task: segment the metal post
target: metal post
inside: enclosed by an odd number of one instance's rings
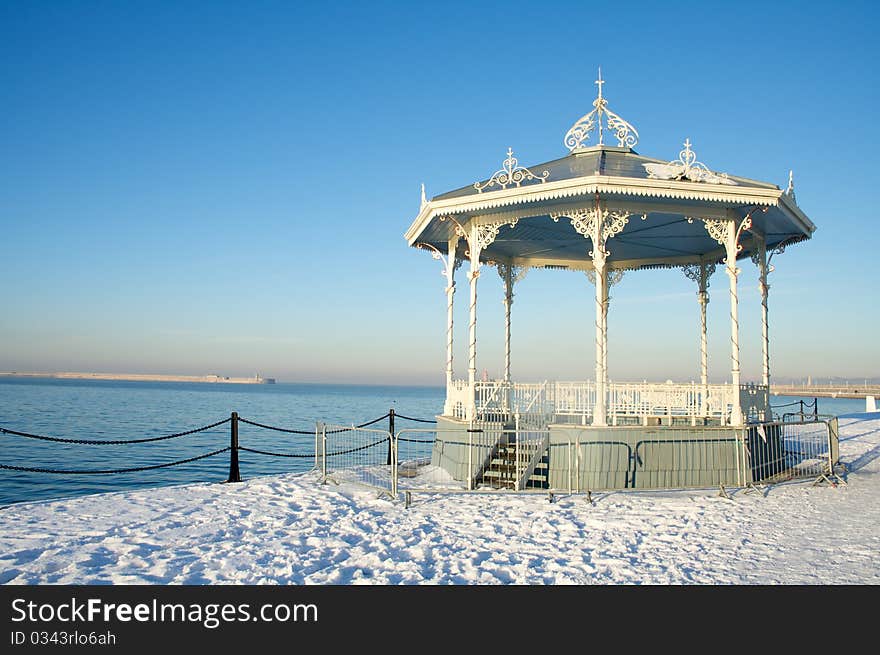
[[[389,443],[393,451],[392,455],[391,478],[391,487],[392,498],[397,498],[398,490],[398,466],[399,456],[397,450],[399,446],[395,439],[394,433],[392,432],[389,437]]]
[[[231,429],[230,452],[230,466],[228,482],[241,482],[239,467],[238,448],[239,448],[238,437],[238,422],[239,418],[237,412],[231,412]]]
[[[321,438],[322,446],[321,450],[322,454],[322,483],[326,483],[327,477],[327,446],[326,425],[323,423],[321,423]]]
[[[567,443],[567,458],[568,480],[568,486],[569,494],[571,494],[573,489],[572,472],[572,446],[570,438]]]
[[[316,423],[315,433],[314,454],[314,469],[317,470],[319,469],[319,451],[318,447],[319,443],[320,423]]]
[[[473,487],[473,434],[474,430],[468,429],[468,454],[467,489],[472,491]]]
[[[519,413],[517,413],[515,417],[515,430],[514,434],[515,444],[515,458],[516,464],[515,473],[514,488],[517,492],[521,490],[521,481],[520,476],[523,454],[520,445]]]
[[[393,437],[395,433],[395,420],[394,422],[395,413],[393,407],[389,411],[389,433],[390,437],[389,440],[387,456],[387,460],[386,464],[390,466],[392,463],[392,443]]]
[[[746,481],[746,472],[748,464],[747,452],[746,431],[744,430],[737,430],[735,433],[737,438],[738,450],[736,454],[737,472],[740,487],[744,487],[750,480]]]

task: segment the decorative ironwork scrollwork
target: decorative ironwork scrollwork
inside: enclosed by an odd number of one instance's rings
[[[472,244],[472,234],[451,215],[440,216],[440,221],[451,220],[455,225],[455,234],[465,240],[470,248],[466,251],[466,256],[470,257],[471,250],[475,250],[478,254],[484,250],[494,242],[502,226],[508,225],[511,229],[515,227],[519,219],[515,218],[514,219],[478,225],[475,228],[475,242]]]
[[[625,275],[625,269],[605,269],[607,277],[606,278],[607,287],[610,288],[620,283]],[[593,269],[588,269],[584,271],[585,275],[591,284],[595,285],[596,281],[596,271]]]
[[[441,251],[431,244],[423,242],[419,242],[414,244],[416,248],[426,250],[430,252],[433,259],[440,261],[444,267],[440,274],[445,277],[449,277],[450,270],[449,268],[450,264],[449,257],[441,252]],[[460,265],[461,260],[454,258],[452,271],[456,270]]]
[[[639,136],[635,127],[608,108],[607,101],[602,94],[602,85],[606,82],[602,80],[600,67],[598,79],[594,82],[598,85],[598,95],[592,104],[594,109],[582,117],[569,129],[564,138],[564,144],[570,151],[585,146],[594,128],[598,127],[598,145],[604,145],[604,129],[602,121],[603,115],[608,129],[613,132],[618,141],[618,146],[631,148],[635,146],[638,141]]]
[[[710,236],[721,245],[725,245],[727,236],[727,231],[728,221],[717,219],[702,219],[706,229]]]
[[[684,149],[680,151],[679,158],[666,164],[647,163],[643,165],[650,179],[681,180],[685,179],[696,182],[704,182],[714,184],[737,185],[726,173],[714,173],[704,164],[697,161],[696,154],[691,150],[691,144],[688,137],[684,143]]]
[[[682,267],[682,271],[685,277],[698,284],[704,284],[707,289],[709,286],[709,279],[714,273],[716,269],[715,263],[710,263],[706,264],[687,264]],[[703,272],[705,266],[705,280],[703,283]]]
[[[527,168],[518,165],[518,161],[513,155],[512,148],[508,148],[507,157],[502,164],[502,168],[495,172],[489,180],[482,184],[478,182],[474,183],[474,187],[480,194],[485,189],[496,185],[504,189],[511,184],[515,184],[518,188],[523,181],[531,180],[538,180],[543,184],[549,176],[549,171],[545,170],[541,175],[535,175]]]
[[[569,218],[572,225],[578,233],[587,238],[591,238],[596,229],[596,222],[600,216],[599,210],[591,208],[578,209],[561,212],[554,212],[550,213],[550,218],[556,222],[561,218]]]
[[[602,235],[604,241],[613,237],[621,232],[628,222],[629,213],[621,211],[613,211],[611,212],[605,211],[603,216]]]
[[[586,238],[594,240],[598,224],[602,228],[599,237],[603,246],[597,251],[603,259],[610,254],[604,247],[607,240],[619,234],[626,226],[630,213],[623,211],[612,211],[595,208],[583,208],[561,212],[552,212],[549,217],[558,223],[559,218],[566,217],[570,219],[572,225],[577,232]],[[594,251],[589,251],[591,257]]]
[[[512,282],[516,283],[525,278],[528,270],[528,268],[524,266],[511,264],[504,262],[496,262],[495,265],[498,273],[502,280],[507,280],[508,270]]]

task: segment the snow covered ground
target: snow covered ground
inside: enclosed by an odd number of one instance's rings
[[[735,491],[731,502],[711,491],[598,493],[592,506],[584,496],[560,496],[551,505],[545,496],[417,494],[410,509],[354,487],[320,487],[313,473],[256,478],[240,484],[201,484],[80,497],[52,502],[13,505],[0,511],[0,582],[9,584],[214,583],[421,584],[634,584],[880,584],[880,413],[841,419],[841,461],[848,466],[847,485],[836,488],[805,483],[777,485],[762,493]]]

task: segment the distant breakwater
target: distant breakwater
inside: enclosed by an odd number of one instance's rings
[[[208,383],[255,384],[275,384],[275,378],[264,378],[260,376],[248,377],[234,377],[215,375],[192,376],[186,375],[123,374],[66,372],[42,373],[0,372],[0,377],[48,378],[60,379],[105,380],[149,382],[185,382]]]
[[[880,385],[875,384],[859,385],[855,384],[821,385],[779,385],[773,384],[770,388],[770,394],[788,396],[815,397],[842,398],[864,398],[869,395],[880,398]]]

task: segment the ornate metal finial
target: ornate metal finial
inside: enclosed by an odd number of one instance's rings
[[[790,170],[789,177],[788,187],[787,188],[786,193],[792,200],[792,201],[796,202],[796,198],[794,189],[793,174],[793,170]]]
[[[549,171],[545,170],[540,176],[535,175],[528,169],[518,165],[518,161],[513,155],[512,148],[508,148],[507,157],[502,164],[502,168],[495,172],[491,178],[486,182],[482,184],[478,182],[474,183],[474,187],[480,193],[487,188],[497,185],[504,189],[511,184],[515,184],[518,188],[524,180],[540,180],[543,184],[549,176]]]
[[[585,146],[594,128],[598,126],[598,145],[604,145],[604,133],[603,116],[608,129],[614,133],[618,141],[618,146],[632,148],[638,141],[638,132],[633,126],[607,107],[607,101],[604,97],[602,87],[605,82],[601,75],[601,68],[599,68],[599,75],[595,83],[598,87],[598,94],[596,99],[593,103],[593,110],[579,119],[565,135],[564,142],[570,151]]]
[[[649,178],[672,180],[688,180],[696,182],[705,182],[715,184],[737,185],[737,183],[729,178],[726,173],[715,173],[711,171],[702,163],[697,161],[696,154],[692,151],[690,142],[688,137],[677,161],[672,161],[667,164],[643,164],[647,172]]]
[[[421,185],[421,203],[420,208],[424,208],[424,207],[427,203],[426,195],[425,190],[425,186],[423,182]]]

